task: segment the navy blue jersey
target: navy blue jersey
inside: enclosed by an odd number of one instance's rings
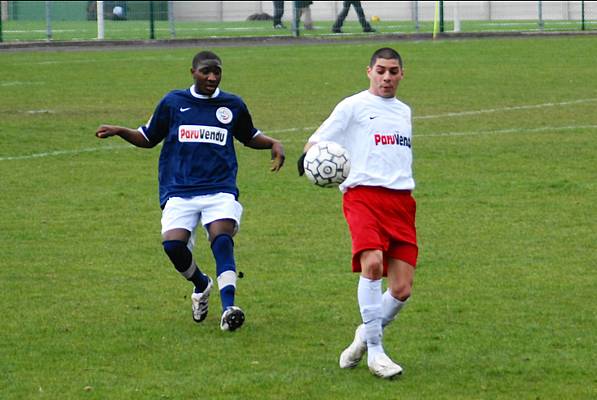
[[[210,97],[198,95],[192,87],[186,90],[175,90],[169,93],[160,101],[147,125],[138,128],[150,143],[155,144],[163,141],[159,162],[159,188],[160,204],[162,208],[170,197],[189,197],[223,192],[232,194],[238,198],[239,193],[236,183],[238,165],[233,142],[233,137],[246,145],[259,131],[253,126],[252,119],[246,105],[240,97],[218,90]]]

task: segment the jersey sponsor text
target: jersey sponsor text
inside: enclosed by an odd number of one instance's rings
[[[405,146],[411,149],[411,138],[397,134],[374,134],[375,145],[394,145]]]
[[[194,125],[180,125],[178,131],[179,142],[209,143],[215,144],[223,146],[226,144],[228,129],[210,126]]]

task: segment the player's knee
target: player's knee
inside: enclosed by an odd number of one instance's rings
[[[400,283],[393,285],[392,284],[390,288],[391,294],[394,298],[404,302],[411,296],[412,288],[412,287],[409,283],[405,282],[404,283]]]
[[[179,253],[184,252],[184,248],[188,250],[185,242],[178,240],[166,240],[162,242],[162,244],[165,252],[169,255],[175,255]]]
[[[226,233],[217,235],[212,241],[211,246],[213,253],[220,252],[228,252],[233,250],[234,244],[232,236]]]
[[[364,276],[370,279],[381,279],[382,277],[384,265],[383,264],[383,255],[381,252],[373,251],[367,251],[362,253],[360,260],[361,264],[361,268],[363,272]]]
[[[361,255],[361,264],[372,267],[373,268],[382,267],[383,269],[383,254],[379,251],[364,251]]]
[[[192,261],[192,254],[187,247],[187,243],[183,241],[177,240],[167,240],[162,242],[164,250],[170,259],[177,269],[184,268],[188,268]]]

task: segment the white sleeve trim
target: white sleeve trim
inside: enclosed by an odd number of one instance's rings
[[[141,133],[147,142],[151,142],[150,141],[146,135],[143,129],[143,127],[139,127],[137,130]]]

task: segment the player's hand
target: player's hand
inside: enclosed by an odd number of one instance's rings
[[[285,158],[285,153],[282,144],[279,142],[275,142],[272,146],[271,153],[272,165],[270,169],[272,172],[276,172],[280,170],[284,164]]]
[[[305,171],[304,168],[304,161],[306,154],[307,153],[303,153],[299,158],[297,162],[297,167],[299,176],[303,176]]]
[[[99,138],[106,138],[117,135],[120,129],[121,128],[116,126],[110,125],[101,125],[96,131],[95,135]]]

